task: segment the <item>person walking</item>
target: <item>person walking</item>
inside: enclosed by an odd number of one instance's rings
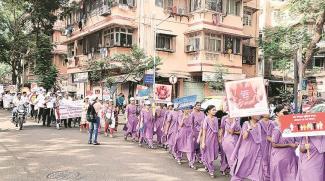
[[[166,111],[166,109],[165,109],[163,104],[160,104],[156,110],[155,117],[154,128],[155,126],[155,131],[157,138],[157,144],[160,146],[162,146],[162,138],[164,133],[163,131],[163,127]]]
[[[226,156],[226,159],[228,163],[228,165],[233,165],[230,163],[231,157],[231,156],[234,150],[240,134],[241,128],[240,124],[240,120],[236,118],[231,118],[227,115],[223,117],[221,121],[220,132],[220,136],[222,137],[221,142],[222,147],[224,152]]]
[[[151,109],[151,104],[149,100],[145,101],[145,107],[141,110],[140,117],[139,127],[140,131],[139,146],[142,146],[142,143],[145,142],[147,143],[149,148],[152,149],[153,149],[153,140],[154,122],[154,117],[153,113]]]
[[[135,141],[137,133],[137,129],[138,120],[137,111],[137,107],[135,103],[135,100],[132,96],[130,99],[130,103],[126,108],[125,114],[127,124],[126,125],[127,130],[126,130],[124,138],[126,140],[129,135],[131,136],[133,141]]]
[[[44,113],[45,101],[45,92],[41,91],[38,95],[36,100],[35,102],[38,109],[38,112],[37,117],[38,123],[39,123]]]
[[[174,148],[176,155],[176,159],[179,165],[180,164],[181,164],[182,155],[184,152],[187,156],[190,168],[195,169],[196,171],[196,167],[194,165],[195,160],[194,141],[195,140],[193,128],[194,128],[193,121],[191,120],[191,116],[190,114],[192,110],[192,106],[191,106],[184,108],[184,112],[181,115],[178,120],[178,131],[176,135]]]
[[[100,110],[102,106],[99,102],[97,97],[93,97],[88,108],[87,113],[87,119],[89,122],[89,135],[88,144],[100,145],[101,144],[97,141],[98,131],[98,127],[100,123],[100,118],[99,116]]]
[[[201,147],[202,153],[202,160],[204,165],[206,169],[209,173],[212,178],[216,177],[215,176],[214,174],[215,168],[213,164],[214,160],[216,160],[218,156],[219,152],[219,145],[218,130],[219,132],[218,123],[218,118],[214,117],[217,111],[215,107],[216,106],[211,105],[209,106],[208,106],[206,110],[207,116],[204,120],[202,124],[202,139],[200,147]]]
[[[249,179],[253,181],[259,181],[263,180],[263,176],[262,159],[263,158],[261,145],[262,143],[261,127],[259,123],[258,125],[259,116],[252,116],[250,120],[245,122],[242,127],[241,133],[237,143],[230,159],[231,175],[231,181],[242,181],[245,179]]]
[[[110,137],[113,138],[113,134],[115,130],[115,126],[116,122],[115,118],[115,109],[113,104],[113,100],[112,99],[108,99],[110,100],[107,100],[107,103],[103,109],[104,118],[105,122],[104,132],[106,137],[108,136],[108,129],[110,133]]]
[[[300,156],[299,160],[298,169],[297,181],[324,181],[325,179],[325,136],[312,136],[310,137],[305,137],[301,139],[300,144]]]
[[[259,122],[260,126],[261,124],[262,142],[261,146],[262,150],[263,160],[262,164],[263,170],[263,181],[270,181],[270,159],[271,155],[272,139],[272,133],[274,128],[274,124],[273,123],[270,119],[270,116],[268,115],[263,115],[261,120]]]
[[[192,112],[191,113],[190,118],[193,123],[193,134],[195,142],[195,145],[194,145],[196,160],[200,162],[202,162],[201,161],[200,142],[201,138],[200,132],[202,128],[202,124],[204,119],[205,119],[205,115],[203,111],[201,111],[201,103],[197,101]]]
[[[86,115],[87,117],[87,112],[89,105],[89,97],[85,97],[82,109],[82,114],[80,124],[80,132],[83,132],[84,129],[85,131],[89,128],[88,126],[87,119]]]
[[[167,144],[170,152],[174,158],[176,158],[176,154],[173,148],[174,148],[176,135],[177,134],[178,126],[179,112],[174,109],[174,105],[170,105],[169,107],[169,111],[170,111],[166,120],[166,124],[165,135],[167,135]]]
[[[295,153],[295,149],[299,146],[295,143],[295,139],[293,138],[286,138],[282,137],[282,133],[279,127],[280,123],[277,119],[276,122],[277,126],[273,129],[272,134],[272,145],[270,157],[270,180],[273,181],[296,181],[297,172],[298,168],[297,159],[298,159]]]

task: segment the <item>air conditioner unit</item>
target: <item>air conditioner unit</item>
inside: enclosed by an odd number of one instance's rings
[[[185,15],[186,13],[186,12],[185,8],[178,8],[177,13],[177,14],[181,15]]]
[[[127,0],[127,5],[131,7],[134,7],[134,0]]]
[[[186,52],[191,52],[195,51],[194,46],[192,45],[187,45],[186,48]]]
[[[111,14],[111,9],[108,5],[104,5],[100,8],[99,12],[100,16],[107,16]]]

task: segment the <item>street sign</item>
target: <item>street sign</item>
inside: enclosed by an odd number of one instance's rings
[[[144,83],[147,84],[153,84],[154,77],[153,74],[145,74],[144,77]]]
[[[174,75],[173,75],[169,77],[169,82],[174,85],[175,84],[177,83],[177,77]]]
[[[83,83],[88,81],[88,72],[84,72],[80,73],[77,73],[73,74],[73,82],[76,83]]]

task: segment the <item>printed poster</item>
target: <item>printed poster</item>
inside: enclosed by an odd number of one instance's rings
[[[325,135],[325,113],[321,112],[322,113],[314,113],[300,114],[296,114],[281,116],[280,119],[280,128],[282,132],[282,136],[285,137],[295,137],[312,136],[316,136]]]
[[[174,102],[174,107],[177,109],[182,109],[187,108],[191,106],[194,106],[196,102],[197,98],[197,95],[191,95],[193,96],[188,96],[174,99],[173,104]]]
[[[55,110],[57,111],[55,113],[56,119],[63,119],[74,118],[81,117],[82,113],[83,103],[79,101],[74,101],[70,104],[62,105],[59,106],[59,108]]]
[[[246,79],[242,80],[226,82],[225,87],[227,98],[228,107],[230,115],[230,117],[244,117],[256,115],[260,115],[269,114],[269,111],[266,94],[263,77],[256,77],[254,78]]]
[[[166,103],[171,102],[172,90],[172,85],[156,84],[155,83],[154,92],[155,102],[158,103]]]
[[[148,98],[149,96],[149,88],[146,86],[141,85],[137,85],[136,92],[136,97],[139,98]]]

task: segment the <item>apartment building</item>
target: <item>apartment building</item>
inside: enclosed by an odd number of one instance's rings
[[[171,75],[178,76],[176,87],[176,96],[198,95],[199,99],[216,93],[209,88],[207,82],[211,80],[211,76],[215,71],[215,64],[223,65],[228,70],[228,74],[223,77],[227,80],[235,80],[247,77],[255,77],[258,73],[257,48],[256,41],[259,34],[258,25],[258,14],[259,0],[254,0],[75,0],[72,4],[76,7],[64,21],[65,25],[61,33],[67,37],[59,43],[67,48],[67,71],[69,85],[73,85],[86,94],[91,92],[98,87],[99,83],[87,81],[87,75],[86,62],[96,60],[119,53],[129,53],[132,46],[136,45],[145,50],[146,54],[151,55],[155,53],[163,60],[157,73],[157,83],[169,84],[168,79]],[[126,95],[132,95],[136,83],[131,80],[118,86],[118,92],[122,92]]]

